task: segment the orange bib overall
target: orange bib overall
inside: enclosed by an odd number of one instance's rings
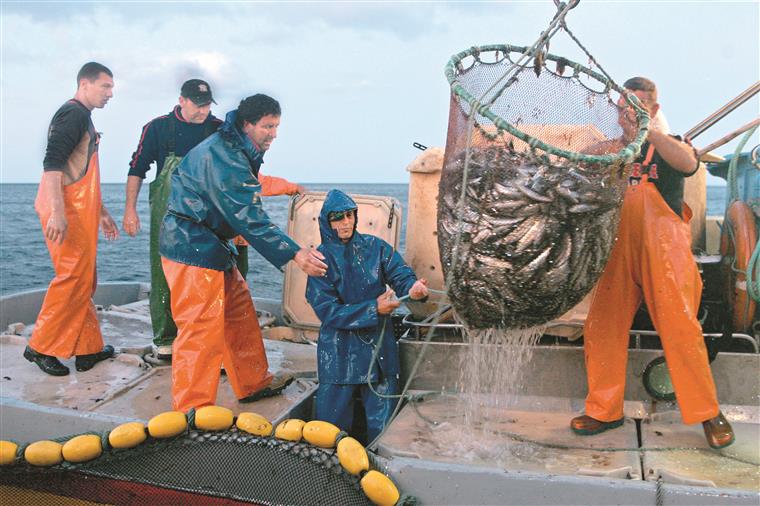
[[[172,366],[172,387],[173,409],[183,412],[215,403],[222,363],[237,399],[243,398],[271,384],[272,376],[268,371],[268,363],[255,309],[246,283],[236,268],[226,272],[188,265],[162,258],[162,265],[171,293],[171,310],[179,332],[173,343]]]
[[[709,364],[701,327],[697,317],[701,294],[702,284],[691,250],[691,235],[688,221],[677,217],[645,174],[640,184],[628,188],[624,198],[618,234],[608,262],[598,284],[584,329],[584,342],[589,391],[586,401],[586,414],[600,421],[613,421],[622,417],[630,326],[643,297],[654,325],[660,337],[683,420],[686,424],[701,422],[717,415],[719,411],[715,387]]]
[[[97,147],[89,161],[87,171],[81,179],[63,187],[65,215],[68,224],[65,239],[61,245],[45,238],[55,272],[55,278],[50,283],[29,344],[32,349],[42,354],[65,358],[75,355],[93,354],[102,350],[104,345],[92,298],[97,285],[96,266],[96,256],[101,207],[101,197]],[[52,213],[51,198],[44,185],[40,185],[35,202],[35,208],[44,229]]]

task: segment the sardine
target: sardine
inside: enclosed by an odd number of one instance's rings
[[[581,213],[585,213],[595,211],[599,209],[599,206],[594,204],[578,204],[572,206],[568,208],[568,212],[574,214]]]
[[[515,184],[515,188],[521,192],[526,196],[535,201],[548,203],[553,201],[554,199],[548,196],[542,195],[531,189],[527,187],[520,184]]]

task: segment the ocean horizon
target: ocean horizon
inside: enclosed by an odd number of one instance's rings
[[[37,215],[33,209],[38,183],[1,183],[0,188],[0,295],[7,295],[21,291],[46,288],[54,274]],[[148,282],[150,278],[148,254],[149,240],[148,233],[149,217],[147,184],[143,187],[137,203],[142,229],[134,239],[122,232],[119,239],[111,242],[99,238],[97,266],[99,282]],[[408,199],[408,183],[302,183],[310,191],[326,191],[336,188],[351,194],[381,195],[396,198],[404,210],[399,250],[402,254],[405,250],[406,214]],[[256,252],[251,249],[249,258],[250,270],[247,281],[254,297],[280,298],[283,275]],[[120,227],[125,203],[124,183],[102,183],[103,202]],[[264,197],[264,208],[276,225],[287,231],[288,196]],[[726,186],[708,185],[707,190],[707,215],[723,214]]]

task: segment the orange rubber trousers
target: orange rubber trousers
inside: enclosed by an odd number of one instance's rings
[[[268,363],[256,313],[247,284],[236,268],[226,272],[187,265],[162,258],[162,265],[170,289],[172,313],[179,332],[173,343],[172,364],[172,389],[173,409],[184,412],[215,403],[221,372],[223,364],[233,390],[238,399],[245,397],[271,384],[272,376],[268,371]]]
[[[711,372],[701,327],[697,315],[701,294],[702,284],[691,250],[691,236],[688,220],[684,221],[669,208],[654,185],[645,176],[640,184],[628,188],[623,203],[617,239],[608,262],[598,284],[584,328],[584,346],[589,389],[586,401],[586,414],[600,421],[612,421],[622,418],[630,326],[643,297],[660,338],[684,424],[693,424],[717,416],[719,409],[714,381]]]
[[[65,358],[73,356],[96,353],[102,350],[104,345],[92,298],[97,286],[96,263],[97,246],[101,207],[101,198],[97,150],[91,157],[85,177],[63,187],[64,211],[68,226],[63,244],[46,241],[55,272],[55,276],[48,288],[29,343],[32,349],[42,354]],[[35,202],[35,207],[44,230],[52,212],[52,198],[48,193],[45,185],[41,183]]]

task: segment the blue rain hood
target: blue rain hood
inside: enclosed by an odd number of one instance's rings
[[[358,223],[358,207],[353,199],[342,191],[333,189],[327,195],[320,213],[319,222],[321,240],[323,244],[330,243],[334,243],[343,244],[339,238],[336,231],[332,228],[329,222],[328,215],[333,212],[353,210],[357,211],[356,216],[357,220],[354,227],[354,236],[356,233],[356,223]]]
[[[390,319],[377,313],[377,299],[389,285],[399,297],[406,295],[417,279],[414,273],[390,244],[377,237],[355,231],[350,241],[343,244],[329,224],[327,217],[330,212],[358,209],[356,204],[347,194],[333,189],[328,194],[321,210],[319,220],[322,243],[318,248],[325,256],[328,267],[326,277],[308,277],[306,297],[322,323],[318,343],[318,373],[320,383],[343,384],[358,384],[366,382],[369,366],[374,348],[380,340],[383,322],[387,320],[377,363],[373,368],[372,381],[378,381],[381,376],[394,377],[399,374],[398,346],[394,337]]]

